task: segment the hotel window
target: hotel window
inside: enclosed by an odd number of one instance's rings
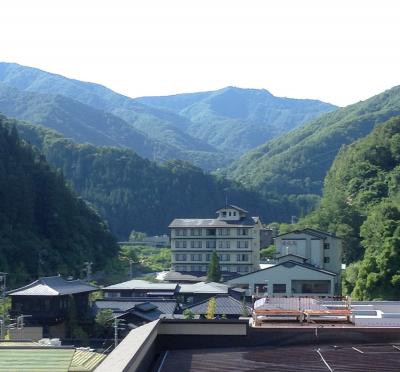
[[[230,255],[228,254],[221,254],[220,256],[219,254],[219,259],[221,262],[226,261],[230,261]]]
[[[237,261],[239,262],[248,261],[248,254],[238,254],[237,257]]]
[[[216,229],[214,228],[210,229],[206,229],[206,235],[209,236],[216,236]]]
[[[178,236],[186,236],[187,234],[187,233],[186,229],[182,228],[177,229],[175,231],[175,235]]]
[[[191,248],[202,248],[202,241],[191,241]]]
[[[189,231],[191,231],[191,236],[199,236],[203,235],[201,233],[201,228],[193,228]]]
[[[206,241],[206,248],[216,248],[216,241],[214,240],[210,240],[212,241]]]
[[[192,254],[191,257],[191,261],[201,261],[202,259],[202,254]]]
[[[230,248],[230,241],[219,241],[219,248],[223,249],[224,248]]]
[[[191,267],[191,271],[199,272],[203,270],[201,270],[202,268],[202,266],[198,265],[192,265]]]
[[[249,244],[248,245],[248,241],[244,241],[238,240],[237,243],[237,248],[248,248]]]
[[[330,261],[330,257],[324,257],[324,263],[329,263]]]
[[[243,265],[239,265],[238,267],[237,265],[237,272],[248,272],[249,270],[248,266]]]
[[[324,249],[330,249],[330,244],[328,243],[324,243],[323,247],[324,245]]]
[[[241,236],[248,236],[249,234],[249,229],[247,228],[238,228],[238,235]]]
[[[187,242],[185,241],[179,241],[179,240],[175,242],[175,248],[186,248],[187,246]]]
[[[286,293],[286,284],[273,284],[273,293]]]
[[[218,229],[219,231],[219,235],[224,236],[229,236],[230,234],[230,229],[228,228],[222,228]]]
[[[175,255],[176,261],[186,261],[187,259],[187,255],[185,254],[177,254]]]
[[[209,262],[210,261],[211,255],[210,254],[206,254],[206,261]]]

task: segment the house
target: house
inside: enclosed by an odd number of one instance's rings
[[[249,217],[247,211],[234,205],[228,205],[216,211],[219,217],[212,219],[174,219],[169,226],[171,233],[172,270],[177,272],[200,273],[206,273],[213,251],[218,252],[221,271],[224,276],[231,276],[237,273],[247,273],[259,269],[259,257],[261,234],[263,227],[259,217]]]
[[[15,317],[22,315],[28,315],[25,322],[30,325],[38,325],[43,327],[43,334],[52,337],[66,337],[65,321],[73,307],[78,319],[84,319],[89,311],[89,294],[94,291],[98,291],[98,288],[81,280],[67,280],[59,276],[41,278],[26,286],[12,290],[7,293],[11,298],[11,304],[10,316]]]
[[[113,311],[113,316],[125,320],[129,325],[139,326],[160,318],[160,316],[165,314],[168,315],[174,314],[177,308],[177,302],[175,299],[155,298],[120,298],[116,299],[100,299],[95,301],[94,309],[96,313],[104,309],[109,309]]]
[[[297,255],[289,254],[279,257],[277,264],[261,270],[247,274],[229,280],[225,283],[233,287],[239,287],[247,290],[246,295],[273,296],[334,296],[337,292],[337,274],[333,272],[323,269],[307,263],[305,258]]]
[[[137,280],[135,279],[105,287],[103,290],[105,298],[132,297],[164,297],[173,298],[176,293],[178,285],[173,283],[154,283],[143,280]]]
[[[251,308],[236,299],[232,297],[227,294],[220,294],[215,296],[215,305],[216,303],[214,315],[218,318],[225,317],[228,319],[237,319],[242,316],[248,316],[251,312]],[[191,311],[195,315],[199,315],[204,318],[208,311],[208,306],[210,299],[208,299],[192,305],[185,308]]]
[[[199,282],[201,283],[189,284],[180,284],[177,294],[177,299],[180,304],[195,304],[202,301],[206,300],[217,295],[227,295],[229,290],[228,286],[224,284],[212,282],[207,283],[205,282]]]

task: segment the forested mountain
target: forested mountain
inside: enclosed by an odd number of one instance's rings
[[[262,192],[272,192],[282,195],[321,194],[324,178],[341,146],[352,142],[367,135],[377,125],[400,113],[400,87],[395,87],[369,99],[323,115],[311,122],[263,145],[245,155],[229,166],[225,173],[231,178],[237,180]]]
[[[154,160],[163,161],[171,159],[188,160],[208,170],[225,163],[225,157],[210,146],[182,133],[179,143],[174,142],[173,136],[166,141],[154,139],[158,136],[150,136],[140,131],[119,117],[107,112],[102,111],[62,95],[46,94],[19,90],[0,83],[0,112],[10,117],[25,120],[54,129],[79,143],[90,143],[96,145],[127,147],[137,152],[140,156]],[[167,130],[161,133],[168,136]],[[155,132],[161,124],[154,127]]]
[[[301,224],[335,232],[344,238],[345,260],[346,264],[353,263],[345,270],[344,291],[357,299],[398,299],[400,295],[400,117],[396,117],[378,126],[365,138],[343,148],[336,158],[326,178],[322,200],[316,211],[302,221]]]
[[[200,169],[182,161],[172,161],[162,165],[143,159],[130,150],[76,144],[51,130],[41,127],[15,121],[21,137],[40,149],[51,164],[62,171],[66,179],[70,181],[76,192],[94,205],[108,222],[111,230],[122,240],[126,240],[132,229],[153,234],[168,232],[168,225],[173,218],[212,217],[219,206],[224,204],[226,195],[230,201],[247,209],[254,215],[260,215],[265,222],[276,220],[289,220],[291,211],[288,201],[283,199],[262,197],[257,193],[246,190],[238,184],[218,177],[206,174]]]
[[[31,280],[40,275],[56,275],[60,273],[66,275],[80,275],[85,261],[92,261],[96,270],[103,268],[110,258],[116,255],[118,247],[102,220],[82,199],[75,196],[66,185],[62,175],[51,170],[44,157],[36,152],[28,145],[22,142],[11,122],[0,115],[0,270],[8,272],[11,285]]]
[[[37,69],[9,63],[0,63],[0,81],[7,87],[11,87],[23,92],[34,93],[41,93],[50,97],[57,96],[57,100],[62,101],[67,107],[64,120],[63,115],[58,115],[54,119],[62,122],[68,120],[72,110],[75,123],[82,125],[80,142],[99,143],[92,140],[98,136],[103,141],[107,138],[110,143],[126,145],[136,151],[141,155],[152,160],[165,160],[178,159],[190,161],[196,165],[208,170],[224,165],[229,160],[227,156],[202,140],[194,138],[179,128],[187,126],[187,119],[173,113],[143,105],[129,98],[100,85],[66,78]],[[50,121],[43,122],[36,120],[35,116],[41,117],[41,108],[37,110],[32,105],[24,115],[15,116],[22,119],[26,119],[35,123],[41,123],[47,126]],[[144,139],[144,149],[137,145],[139,141],[131,140],[140,136]],[[64,133],[62,125],[53,123],[50,127]],[[7,93],[4,89],[0,94],[0,100],[4,94],[4,99],[8,101]],[[16,112],[23,111],[23,108],[15,107]],[[8,115],[15,115],[10,111],[3,110]],[[34,104],[38,103],[43,96],[39,96]],[[8,108],[9,104],[7,101],[4,107]],[[64,106],[57,113],[63,112]],[[25,101],[20,98],[19,103]],[[85,138],[89,126],[90,130]],[[126,137],[122,136],[126,130]],[[31,97],[28,101],[34,102]],[[51,111],[48,116],[51,120]]]
[[[155,140],[184,152],[184,156],[175,157],[193,162],[205,169],[213,169],[221,166],[230,161],[229,157],[238,157],[244,152],[325,112],[335,109],[336,107],[319,101],[307,100],[299,100],[275,97],[265,90],[240,89],[231,87],[213,92],[188,94],[166,97],[149,97],[134,99],[119,94],[101,85],[70,79],[33,68],[7,63],[0,63],[0,82],[20,90],[65,96],[92,107],[118,116],[126,122]],[[146,105],[140,102],[145,102],[153,106]]]
[[[336,106],[315,100],[295,99],[276,97],[266,90],[256,89],[244,89],[233,87],[228,87],[221,90],[161,97],[141,97],[135,101],[163,109],[167,109],[188,119],[185,130],[192,136],[203,140],[227,153],[232,157],[236,157],[251,149],[316,117],[323,113],[334,110]]]

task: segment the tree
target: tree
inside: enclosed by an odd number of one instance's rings
[[[211,282],[219,282],[221,278],[221,274],[219,264],[219,259],[218,255],[216,251],[213,251],[210,262],[208,268],[207,276],[207,280]]]
[[[215,315],[216,307],[216,300],[213,296],[208,302],[206,318],[207,319],[209,320],[214,319]]]
[[[271,245],[267,247],[260,250],[260,258],[261,260],[274,259],[276,255],[276,247],[273,245]]]
[[[249,313],[248,309],[246,305],[245,299],[244,296],[242,302],[241,315],[244,317],[248,317],[249,315]]]
[[[190,320],[195,318],[195,314],[189,309],[185,309],[183,312],[184,318]]]

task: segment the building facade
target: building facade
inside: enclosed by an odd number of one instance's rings
[[[213,252],[218,251],[221,272],[229,274],[236,273],[242,274],[258,270],[259,266],[260,236],[263,229],[261,221],[258,217],[249,217],[247,211],[234,205],[229,205],[216,211],[218,217],[214,219],[174,219],[169,226],[171,232],[172,270],[183,272],[206,272]]]
[[[307,263],[319,268],[332,272],[340,276],[342,265],[342,239],[332,234],[325,232],[309,228],[295,231],[280,235],[275,238],[275,245],[278,257],[284,255],[293,254],[304,258]]]

